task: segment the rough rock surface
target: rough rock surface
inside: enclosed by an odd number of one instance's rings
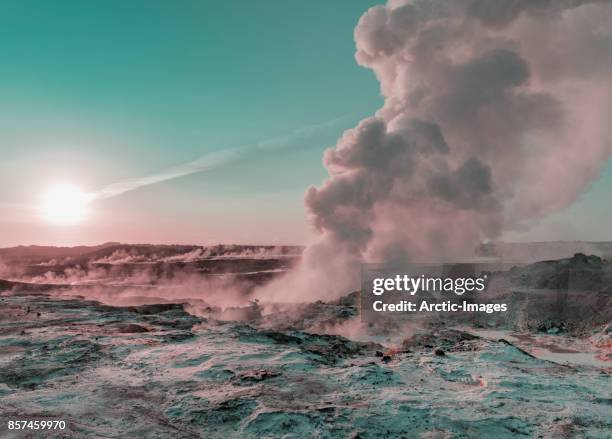
[[[186,313],[180,304],[136,307],[112,307],[86,300],[59,300],[44,296],[7,295],[0,299],[0,420],[43,416],[67,420],[70,429],[57,437],[255,438],[266,437],[304,438],[487,437],[506,438],[523,437],[606,437],[612,428],[612,390],[608,368],[597,366],[569,366],[538,359],[513,344],[450,329],[426,330],[409,338],[404,347],[352,341],[344,337],[202,319]],[[27,437],[6,429],[2,437]]]

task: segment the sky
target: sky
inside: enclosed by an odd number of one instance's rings
[[[321,183],[326,174],[321,162],[322,150],[333,145],[341,132],[382,105],[374,74],[354,63],[353,29],[361,15],[374,1],[346,0],[331,4],[325,1],[207,2],[200,1],[4,2],[0,16],[0,50],[3,66],[0,70],[0,200],[1,212],[0,245],[29,244],[88,244],[106,241],[186,243],[229,242],[304,242],[309,233],[303,210],[303,194],[308,185]],[[144,176],[191,161],[212,151],[243,146],[290,134],[299,129],[331,122],[287,150],[259,154],[218,169],[150,186],[96,203],[87,221],[77,226],[63,227],[45,223],[33,210],[46,186],[68,181],[90,192],[115,182]]]
[[[27,244],[60,245],[94,244],[109,241],[137,243],[235,243],[304,244],[312,233],[304,213],[303,198],[307,186],[320,184],[327,175],[321,161],[323,150],[334,145],[341,133],[383,105],[374,72],[356,65],[353,31],[361,15],[377,2],[370,0],[230,2],[187,1],[4,1],[0,23],[0,246]],[[278,148],[262,148],[211,169],[146,186],[93,202],[87,219],[78,224],[53,224],[41,217],[38,207],[42,193],[57,183],[69,182],[87,192],[95,192],[115,183],[154,175],[219,151],[252,146],[271,139],[278,141]],[[606,227],[612,220],[609,195],[612,184],[612,166],[573,207],[537,225],[534,229],[509,233],[508,240],[584,239],[595,240],[611,239]]]

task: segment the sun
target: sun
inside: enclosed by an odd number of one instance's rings
[[[92,196],[71,184],[61,184],[50,187],[42,196],[41,213],[45,220],[51,223],[61,225],[73,225],[81,222],[87,217],[89,213]]]

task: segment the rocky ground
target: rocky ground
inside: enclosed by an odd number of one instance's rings
[[[356,342],[337,335],[313,333],[318,314],[321,319],[355,321],[355,295],[333,303],[304,305],[300,320],[310,329],[300,330],[278,312],[268,318],[261,317],[256,303],[253,318],[247,324],[194,316],[179,304],[114,307],[78,298],[56,298],[44,292],[22,293],[13,290],[0,297],[0,412],[2,437],[89,437],[122,438],[130,437],[175,438],[307,438],[470,438],[479,437],[606,438],[612,435],[612,389],[609,362],[574,362],[571,355],[551,361],[529,352],[535,345],[562,346],[567,352],[573,340],[565,335],[531,334],[532,340],[521,339],[520,333],[452,329],[444,326],[421,328],[398,342],[379,336]],[[6,430],[8,419],[65,419],[68,430],[40,435]],[[605,330],[594,333],[592,346],[609,344],[610,335]]]
[[[245,246],[186,247],[168,246],[129,246],[111,243],[95,248],[19,248],[4,250],[0,294],[0,437],[193,438],[515,438],[612,438],[612,264],[601,257],[578,254],[569,258],[520,265],[490,272],[490,285],[482,300],[509,304],[508,313],[445,315],[423,320],[383,319],[375,324],[360,320],[360,296],[357,292],[332,301],[295,304],[261,303],[248,296],[254,287],[290,269],[301,249]],[[9,420],[65,420],[67,430],[41,432],[8,430]]]

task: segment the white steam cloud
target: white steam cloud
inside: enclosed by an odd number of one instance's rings
[[[609,117],[612,107],[612,2],[568,0],[394,0],[371,8],[361,18],[355,30],[357,63],[375,72],[385,99],[382,109],[344,134],[335,147],[325,152],[324,163],[331,175],[322,185],[308,189],[304,204],[321,239],[307,249],[299,271],[260,292],[263,297],[305,299],[346,293],[348,288],[358,288],[360,261],[435,260],[468,257],[482,240],[498,238],[503,231],[526,226],[573,203],[598,175],[611,152],[612,132]]]

